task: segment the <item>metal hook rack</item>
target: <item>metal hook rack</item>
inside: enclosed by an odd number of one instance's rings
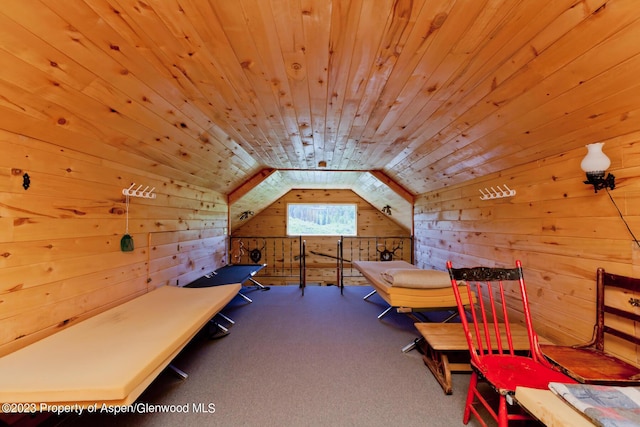
[[[503,185],[505,189],[503,189],[498,185],[496,190],[493,186],[489,189],[485,187],[484,191],[481,189],[479,190],[482,195],[480,198],[482,200],[489,200],[493,199],[511,197],[515,196],[516,192],[515,190],[511,189],[506,185]]]
[[[133,197],[145,198],[150,199],[156,199],[156,193],[154,193],[155,187],[154,187],[149,190],[149,186],[146,186],[143,190],[140,184],[135,190],[134,188],[136,184],[132,182],[132,184],[127,190],[126,188],[122,190],[122,194],[126,196]]]

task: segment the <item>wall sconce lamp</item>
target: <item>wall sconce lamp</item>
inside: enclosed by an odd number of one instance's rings
[[[603,152],[601,147],[605,144],[601,142],[586,145],[588,152],[581,163],[581,168],[586,174],[587,180],[583,183],[593,185],[596,194],[600,190],[607,188],[613,190],[615,187],[615,177],[610,173],[605,177],[606,170],[610,165],[610,160]]]
[[[588,152],[581,163],[581,167],[586,174],[587,180],[583,183],[593,185],[596,194],[600,190],[605,189],[618,213],[637,246],[640,248],[640,243],[632,231],[630,227],[609,191],[615,188],[615,177],[610,173],[605,177],[606,170],[610,165],[610,160],[602,151],[602,147],[605,143],[594,143],[586,145]]]
[[[388,205],[386,205],[380,210],[384,213],[390,216],[392,215],[391,209],[393,209]]]

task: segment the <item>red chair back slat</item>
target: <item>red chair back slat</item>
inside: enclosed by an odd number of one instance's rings
[[[521,266],[514,269],[490,269],[481,267],[477,269],[453,269],[448,261],[447,268],[453,271],[452,284],[455,296],[459,306],[464,308],[464,312],[460,312],[461,320],[470,349],[476,355],[481,355],[494,353],[515,355],[508,310],[506,304],[504,281],[508,280],[517,282],[522,277]],[[461,305],[462,300],[457,283],[464,280],[467,284],[467,301],[477,301],[469,306]],[[528,325],[526,330],[533,332],[532,328]],[[525,285],[522,280],[521,286]],[[475,291],[476,297],[472,296]]]

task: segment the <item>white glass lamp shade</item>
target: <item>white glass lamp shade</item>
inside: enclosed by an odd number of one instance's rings
[[[594,143],[586,145],[588,152],[584,158],[581,163],[581,167],[584,172],[588,173],[592,173],[599,172],[603,174],[607,170],[611,163],[609,158],[603,153],[602,148],[605,143],[599,142],[601,143]]]

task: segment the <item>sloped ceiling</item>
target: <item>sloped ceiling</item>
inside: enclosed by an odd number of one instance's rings
[[[640,129],[639,113],[640,8],[634,0],[183,0],[14,0],[4,2],[0,11],[0,129],[40,139],[130,166],[140,173],[154,174],[229,194],[265,168],[283,171],[268,178],[282,189],[316,186],[325,171],[362,171],[342,179],[376,206],[396,196],[386,185],[374,190],[358,180],[368,180],[368,171],[381,171],[410,193],[416,195],[557,154],[595,141]],[[237,201],[234,210],[275,200],[277,193],[252,204],[256,188]],[[313,174],[294,174],[292,170],[319,171]],[[334,176],[325,180],[337,187]]]
[[[392,209],[390,219],[398,223],[408,231],[412,231],[413,204],[397,193],[393,191],[383,182],[368,172],[327,172],[319,173],[312,171],[289,171],[277,171],[266,178],[230,206],[230,226],[233,231],[241,222],[240,218],[243,213],[248,211],[256,214],[292,189],[350,189],[381,211],[386,205]]]

